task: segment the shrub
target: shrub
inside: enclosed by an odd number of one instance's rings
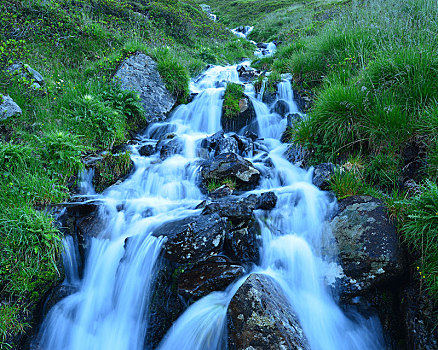
[[[383,190],[390,190],[397,186],[401,183],[401,161],[399,157],[388,150],[379,154],[370,156],[370,159],[368,164],[365,168],[364,174],[367,181],[368,181],[375,186]]]

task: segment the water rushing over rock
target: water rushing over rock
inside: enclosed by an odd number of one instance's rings
[[[134,173],[125,181],[106,190],[103,195],[95,195],[85,180],[80,188],[100,203],[98,216],[104,225],[97,237],[87,237],[87,251],[83,278],[79,281],[79,274],[74,267],[75,256],[66,254],[67,284],[74,284],[79,290],[54,306],[43,323],[34,347],[44,350],[144,350],[149,316],[148,310],[154,288],[154,281],[163,249],[179,242],[177,235],[160,235],[160,230],[169,229],[182,222],[180,232],[191,234],[203,226],[196,219],[200,215],[211,215],[217,220],[227,221],[216,214],[201,213],[203,207],[198,206],[206,197],[198,186],[201,163],[209,159],[209,152],[202,161],[199,156],[201,144],[209,148],[213,141],[202,141],[221,129],[222,96],[227,82],[239,82],[237,66],[221,67],[213,66],[191,84],[191,91],[197,95],[190,104],[179,106],[168,121],[154,124],[141,136],[139,145],[132,146],[132,159],[135,165]],[[296,316],[312,349],[330,350],[349,349],[366,350],[383,348],[379,323],[374,317],[366,319],[351,312],[349,317],[339,308],[328,291],[325,281],[330,263],[336,259],[335,255],[325,256],[323,247],[334,243],[326,222],[335,204],[327,195],[312,184],[312,173],[296,167],[283,157],[287,146],[278,141],[286,126],[286,119],[274,111],[257,96],[252,85],[247,83],[246,92],[253,102],[257,117],[258,128],[244,128],[241,132],[258,132],[255,137],[235,136],[232,149],[242,154],[233,158],[248,157],[258,175],[258,185],[251,191],[255,195],[269,191],[275,193],[274,210],[255,209],[257,197],[252,208],[257,219],[261,242],[260,261],[258,265],[246,263],[246,270],[269,276],[281,289],[286,301],[281,305],[288,305]],[[218,350],[227,348],[227,309],[230,302],[246,279],[248,275],[232,283],[223,291],[212,292],[192,304],[173,325],[159,346],[159,350]],[[294,102],[290,81],[282,81],[276,101],[283,100],[291,113],[299,112]],[[178,147],[163,158],[158,145],[164,141],[178,139]],[[226,214],[237,230],[246,230],[249,224],[247,219],[237,223],[231,214]],[[158,146],[147,151],[150,156],[140,156],[139,151],[145,144]],[[191,262],[192,255],[184,259],[172,258],[176,262]],[[220,228],[221,240],[228,237]],[[193,240],[190,244],[198,246],[204,245]],[[207,255],[199,255],[199,259],[207,259]]]

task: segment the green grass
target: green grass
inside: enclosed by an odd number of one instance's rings
[[[110,81],[120,62],[136,51],[142,51],[155,59],[166,86],[182,103],[187,99],[189,78],[199,73],[210,63],[234,63],[244,57],[251,57],[253,49],[250,43],[234,37],[222,24],[213,22],[202,12],[194,1],[142,0],[55,0],[41,1],[37,0],[17,1],[13,0],[0,2],[0,93],[9,94],[23,110],[22,116],[0,122],[0,229],[1,268],[0,279],[0,347],[17,347],[14,343],[6,343],[11,336],[21,334],[27,327],[25,314],[34,312],[37,303],[45,293],[62,275],[62,270],[57,271],[59,256],[59,234],[49,213],[42,210],[47,204],[58,203],[67,199],[74,188],[78,171],[83,168],[82,157],[91,153],[111,152],[114,147],[123,143],[130,137],[130,133],[145,126],[143,112],[136,93],[121,90],[117,84]],[[5,74],[4,69],[18,60],[29,65],[44,76],[45,82],[39,91],[31,90],[31,79]],[[115,174],[109,171],[108,166],[102,166],[102,188],[110,184],[126,167],[126,161],[112,163]]]
[[[427,182],[421,188],[421,192],[413,197],[402,201],[397,204],[404,206],[404,219],[401,225],[404,239],[415,255],[419,257],[417,261],[417,268],[418,276],[424,283],[431,295],[438,299],[438,252],[437,248],[438,242],[438,187],[435,183]]]
[[[238,117],[240,110],[239,102],[244,96],[244,88],[242,85],[234,83],[228,83],[225,92],[224,96],[223,109],[225,118],[232,119]]]

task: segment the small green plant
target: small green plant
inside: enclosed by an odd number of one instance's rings
[[[225,178],[225,179],[221,181],[221,185],[224,185],[228,187],[229,189],[234,190],[235,190],[237,185],[235,180],[231,178]]]
[[[242,85],[234,83],[228,83],[224,95],[223,109],[224,113],[223,114],[225,118],[233,119],[238,116],[240,112],[240,108],[239,104],[240,100],[244,97],[244,88]]]
[[[179,103],[185,103],[189,95],[189,75],[187,70],[185,67],[175,60],[165,56],[166,55],[160,55],[158,59],[158,63],[157,68],[161,76],[166,84],[167,89],[174,95],[175,95]]]
[[[370,157],[369,163],[365,169],[364,175],[367,180],[372,184],[378,188],[384,190],[388,190],[390,191],[398,185],[400,181],[401,171],[401,162],[398,156],[390,153],[385,152]]]
[[[209,193],[213,192],[214,191],[223,185],[217,180],[213,179],[207,182],[207,189]]]
[[[411,198],[398,202],[405,207],[405,218],[401,226],[403,234],[404,240],[414,252],[420,256],[417,265],[420,272],[419,276],[426,285],[431,295],[438,298],[438,251],[436,248],[438,244],[438,188],[436,184],[428,181],[421,187],[421,193]]]
[[[347,171],[342,168],[337,168],[332,176],[331,176],[329,184],[330,184],[330,188],[335,194],[338,199],[342,199],[351,196],[356,195],[363,194],[366,186],[362,178],[357,174],[352,171]]]
[[[130,156],[130,152],[127,152],[116,155],[110,153],[106,153],[102,158],[95,166],[95,173],[93,179],[93,183],[97,192],[101,192],[110,186],[114,184],[120,179],[128,175],[131,170],[133,165]]]

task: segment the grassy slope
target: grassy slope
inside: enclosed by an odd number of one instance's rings
[[[220,22],[228,26],[233,27],[244,25],[256,25],[254,30],[249,37],[255,41],[290,40],[303,32],[312,33],[324,22],[338,12],[337,9],[340,5],[350,2],[350,0],[240,0],[195,0],[199,3],[204,3],[210,5],[213,12],[217,15]]]
[[[251,53],[250,46],[245,42],[235,38],[220,24],[213,24],[193,1],[144,0],[134,1],[92,0],[55,0],[47,1],[30,0],[0,2],[0,92],[9,94],[23,109],[23,115],[0,123],[0,320],[0,348],[9,348],[14,343],[10,340],[28,328],[26,313],[31,314],[40,298],[63,274],[59,271],[60,235],[48,213],[35,210],[67,199],[74,185],[76,173],[82,168],[81,157],[87,154],[111,149],[127,139],[130,131],[144,125],[141,108],[135,93],[123,92],[115,85],[108,83],[118,64],[124,57],[137,50],[142,50],[156,59],[161,73],[169,88],[182,103],[187,97],[189,76],[199,73],[208,63],[222,63],[233,62]],[[46,82],[39,92],[29,89],[30,81],[10,76],[2,70],[19,59],[44,75]]]
[[[293,30],[295,35],[283,35],[284,41],[275,57],[262,60],[254,64],[270,69],[277,73],[294,73],[294,85],[297,90],[311,90],[316,94],[314,104],[307,119],[291,132],[294,141],[307,148],[311,155],[310,163],[332,161],[338,165],[338,170],[332,180],[332,188],[340,198],[355,194],[372,194],[385,200],[391,213],[398,223],[402,237],[418,259],[415,268],[418,277],[434,297],[438,298],[438,257],[437,253],[438,217],[437,185],[438,181],[438,67],[437,55],[438,5],[434,0],[386,0],[349,1],[345,7],[337,6],[313,16],[313,24]],[[284,26],[279,33],[286,33]],[[329,20],[318,21],[326,16]]]

